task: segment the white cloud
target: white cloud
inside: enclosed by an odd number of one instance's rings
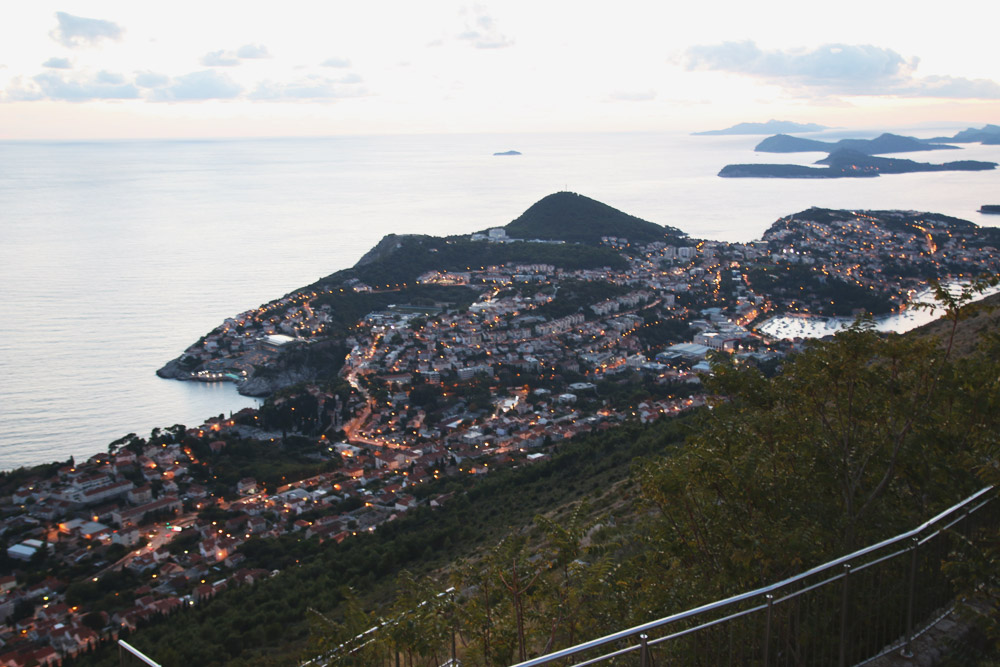
[[[112,21],[74,16],[64,12],[56,12],[58,26],[49,34],[52,38],[64,46],[71,48],[95,45],[106,38],[115,41],[120,40],[124,32],[122,28]]]
[[[313,75],[294,82],[262,82],[249,95],[250,99],[261,101],[287,101],[291,100],[308,101],[327,101],[364,96],[368,93],[360,85],[362,81],[361,77],[355,74],[349,74],[338,79]]]
[[[240,60],[232,52],[221,50],[206,53],[199,61],[204,66],[214,67],[215,66],[239,66]]]
[[[259,44],[247,44],[242,46],[238,49],[236,54],[238,58],[245,59],[255,59],[270,58],[271,56],[266,46]]]
[[[351,66],[351,62],[348,58],[331,57],[322,62],[321,67],[343,68],[347,68]]]
[[[72,63],[68,58],[52,57],[45,61],[41,66],[54,69],[72,69]]]
[[[242,46],[234,52],[230,50],[219,50],[210,52],[206,54],[200,59],[200,63],[205,66],[211,67],[222,66],[236,66],[240,65],[242,60],[270,58],[271,56],[266,46],[259,44],[247,44]]]
[[[126,83],[125,77],[122,74],[105,71],[99,71],[95,78],[95,82],[102,84],[113,85],[121,85]]]
[[[690,47],[685,53],[683,60],[687,69],[720,71],[751,76],[782,86],[792,91],[805,94],[916,97],[936,97],[966,99],[1000,99],[1000,84],[990,80],[946,76],[916,77],[919,58],[906,59],[894,50],[869,45],[827,44],[812,49],[762,50],[752,40]]]
[[[22,77],[15,77],[3,92],[2,101],[7,102],[32,101],[40,101],[46,99],[46,95],[34,81],[26,80]]]
[[[470,8],[465,8],[461,11],[465,19],[465,29],[457,36],[459,40],[468,42],[478,49],[494,49],[512,46],[514,41],[501,33],[494,19],[486,13],[484,8],[478,5]]]
[[[233,99],[239,97],[244,89],[227,76],[211,70],[205,70],[176,77],[166,86],[156,89],[150,99],[154,101],[166,102],[197,101],[215,99]]]
[[[10,101],[28,101],[47,100],[77,102],[96,100],[137,99],[140,95],[139,89],[122,75],[109,72],[101,72],[93,76],[78,76],[70,78],[68,74],[56,72],[44,72],[27,81],[19,77],[7,88],[4,100]]]
[[[165,86],[170,82],[170,78],[163,74],[150,71],[144,72],[137,72],[135,76],[135,84],[144,88],[155,88]]]
[[[653,91],[644,91],[640,92],[628,91],[618,91],[609,95],[609,99],[616,101],[639,102],[651,101],[657,98],[657,94]]]
[[[1000,83],[987,79],[969,79],[962,77],[940,76],[929,76],[916,80],[910,87],[902,86],[896,94],[908,97],[933,97],[957,99],[984,99],[995,100],[1000,99]]]

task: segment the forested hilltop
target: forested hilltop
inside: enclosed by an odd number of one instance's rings
[[[579,313],[588,321],[599,311],[624,312],[620,305],[581,301],[530,313],[550,301],[559,301],[564,282],[617,284],[632,304],[644,304],[630,324],[618,316],[613,332],[632,331],[640,345],[624,347],[612,340],[595,340],[591,348],[657,353],[669,344],[689,341],[693,322],[723,317],[742,326],[751,325],[766,314],[853,315],[863,311],[878,316],[905,307],[910,293],[926,286],[929,279],[944,280],[1000,271],[998,230],[932,213],[811,209],[780,219],[755,243],[730,243],[692,238],[676,228],[644,221],[582,195],[562,192],[541,199],[508,225],[465,236],[388,235],[352,268],[338,271],[281,298],[228,319],[158,371],[164,377],[209,381],[234,380],[244,394],[264,396],[301,382],[327,381],[339,376],[345,355],[358,343],[356,323],[372,312],[434,315],[470,307],[506,310],[504,322],[475,325],[467,338],[482,338],[484,327],[494,331],[537,327],[541,316],[562,334],[580,323],[555,322],[551,312]],[[603,366],[582,359],[573,372],[585,373]],[[747,338],[738,331],[722,332],[729,340]],[[451,359],[451,370],[475,365]],[[607,327],[581,335],[607,337]],[[423,362],[425,372],[442,366]],[[785,221],[797,221],[794,231]]]

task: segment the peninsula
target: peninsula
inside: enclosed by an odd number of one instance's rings
[[[874,228],[864,233],[852,226],[844,241],[811,247],[804,258],[798,246],[785,247],[773,226],[758,243],[738,244],[692,239],[679,229],[642,220],[582,195],[562,192],[541,199],[508,225],[460,237],[387,236],[352,268],[339,271],[284,297],[226,320],[158,371],[162,377],[196,380],[234,380],[242,393],[265,396],[286,387],[342,375],[345,357],[367,348],[357,328],[414,317],[424,327],[412,334],[432,345],[404,364],[402,352],[387,365],[401,373],[472,376],[481,372],[535,365],[523,357],[543,353],[548,362],[573,374],[601,376],[648,345],[686,342],[677,338],[705,308],[718,308],[719,315],[745,327],[765,312],[808,312],[820,315],[844,315],[861,308],[877,315],[905,305],[907,291],[934,277],[1000,270],[993,248],[1000,246],[999,231],[934,214],[832,212],[815,210],[794,215],[795,221],[814,216],[824,227],[859,219]],[[776,301],[773,292],[745,282],[757,266],[781,264],[841,275],[836,266],[859,263],[839,254],[868,256],[865,244],[876,228],[882,241],[871,256],[872,268],[835,279],[828,276],[790,302]],[[995,168],[995,163],[935,165],[837,152],[825,168],[761,165],[747,167],[791,168],[826,177],[873,177],[881,173],[950,168]],[[439,331],[439,322],[450,322],[451,313],[476,313],[469,323]],[[749,330],[732,334],[734,342],[752,336]],[[941,236],[928,241],[928,229],[940,229]],[[590,337],[591,343],[580,347],[581,337]],[[363,325],[370,313],[383,313]],[[856,276],[871,273],[863,283]]]
[[[563,191],[541,199],[508,225],[458,237],[388,236],[353,266],[223,322],[160,371],[183,379],[227,378],[271,395],[263,407],[211,418],[197,427],[154,428],[147,439],[130,433],[83,462],[68,461],[0,475],[0,518],[11,576],[0,578],[0,615],[10,620],[3,650],[25,665],[88,653],[122,632],[164,636],[149,652],[169,664],[220,664],[277,647],[301,657],[307,605],[335,606],[346,584],[372,587],[411,564],[464,554],[551,510],[591,493],[600,504],[619,507],[631,463],[679,442],[692,425],[671,420],[706,405],[710,355],[723,355],[772,374],[804,345],[762,336],[754,325],[780,312],[807,317],[889,312],[906,306],[910,291],[939,280],[1000,271],[1000,230],[933,213],[810,209],[776,220],[757,242],[737,243],[695,239],[676,228],[646,221],[584,196]],[[141,632],[170,614],[170,632]]]

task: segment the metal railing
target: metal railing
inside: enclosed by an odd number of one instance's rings
[[[995,526],[997,505],[988,486],[914,529],[763,588],[715,602],[520,663],[514,667],[532,667],[554,663],[579,666],[603,663],[618,665],[762,665],[766,667],[789,665],[861,665],[896,650],[908,654],[911,642],[940,619],[942,610],[950,610],[957,594],[940,566],[975,544],[985,528]],[[914,627],[917,620],[925,621],[923,627]]]
[[[133,647],[123,640],[118,640],[120,667],[161,667],[160,664],[154,661]]]
[[[435,596],[432,600],[420,602],[415,609],[405,612],[397,617],[381,621],[376,625],[350,638],[320,655],[309,659],[302,663],[298,667],[328,667],[339,660],[354,658],[376,642],[379,634],[387,631],[401,622],[410,614],[420,611],[444,600],[453,601],[457,591],[454,587],[450,587]],[[441,667],[456,667],[462,664],[457,657],[457,646],[456,629],[453,625],[450,630],[450,657]],[[334,622],[329,620],[319,612],[310,608],[311,612],[315,614],[332,628],[337,626]],[[399,651],[392,650],[397,665],[399,665]]]

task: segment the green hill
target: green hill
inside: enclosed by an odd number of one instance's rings
[[[648,242],[685,237],[684,233],[678,229],[649,222],[623,212],[596,200],[575,193],[560,192],[545,197],[534,204],[520,216],[505,227],[507,235],[518,238],[554,240],[594,244],[600,243],[602,236],[626,237],[630,242]]]

